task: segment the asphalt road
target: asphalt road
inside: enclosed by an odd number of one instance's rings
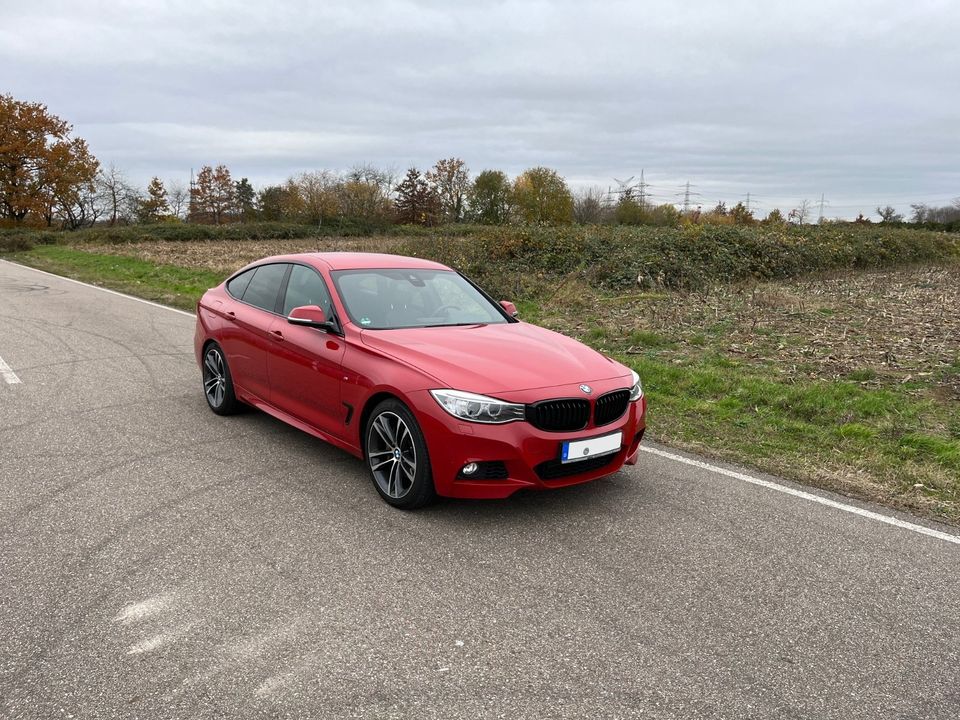
[[[586,486],[492,502],[444,501],[416,514],[393,510],[378,499],[359,461],[257,412],[221,419],[206,409],[192,352],[192,317],[0,262],[0,355],[11,370],[0,381],[0,716],[14,718],[408,717],[413,718],[957,718],[960,714],[960,545],[648,453],[637,466]]]

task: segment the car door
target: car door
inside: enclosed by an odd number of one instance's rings
[[[281,317],[276,318],[270,329],[272,347],[268,357],[268,370],[271,388],[270,400],[271,404],[320,430],[343,437],[346,412],[340,401],[341,366],[344,353],[344,341],[335,333],[312,327],[290,324],[285,319],[293,308],[306,305],[317,305],[323,309],[328,318],[334,317],[334,310],[326,283],[316,270],[305,265],[293,264],[287,281]]]
[[[274,263],[259,266],[248,272],[252,274],[247,282],[228,283],[228,291],[235,300],[221,308],[225,321],[221,341],[235,384],[242,389],[268,401],[270,396],[267,365],[267,356],[275,343],[270,338],[269,331],[272,324],[277,319],[280,291],[290,266],[283,263]],[[238,298],[233,296],[231,289],[240,293]],[[243,276],[238,276],[234,280],[240,281]]]

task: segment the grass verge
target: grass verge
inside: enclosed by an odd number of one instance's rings
[[[222,281],[224,276],[208,270],[154,263],[130,257],[108,254],[94,254],[59,245],[43,245],[26,252],[19,252],[6,256],[11,260],[39,269],[133,295],[181,309],[193,311],[197,301],[204,291]]]

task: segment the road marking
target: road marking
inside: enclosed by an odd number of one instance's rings
[[[960,537],[851,505],[832,500],[821,496],[727,469],[701,461],[675,454],[645,445],[641,445],[640,450],[677,462],[685,464],[772,490],[820,504],[863,517],[955,544],[960,545]],[[5,260],[1,262],[83,286],[99,290],[114,295],[194,318],[195,314],[94,285]],[[19,382],[18,378],[12,382]]]
[[[756,477],[717,466],[709,463],[679,455],[645,445],[641,445],[640,449],[645,452],[677,462],[685,464],[772,490],[837,509],[853,514],[955,544],[960,545],[960,536],[950,534],[851,505]]]
[[[152,306],[170,311],[193,318],[195,318],[195,314],[175,308],[116,291],[106,288],[59,275],[6,260],[0,260],[3,263],[7,263],[16,267],[29,270],[65,281],[90,288]]]
[[[19,378],[5,361],[0,356],[0,376],[9,384],[18,384],[22,382]]]

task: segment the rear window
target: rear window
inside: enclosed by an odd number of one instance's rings
[[[281,284],[288,268],[287,264],[270,264],[257,267],[253,276],[245,290],[242,301],[270,312],[275,312]]]

